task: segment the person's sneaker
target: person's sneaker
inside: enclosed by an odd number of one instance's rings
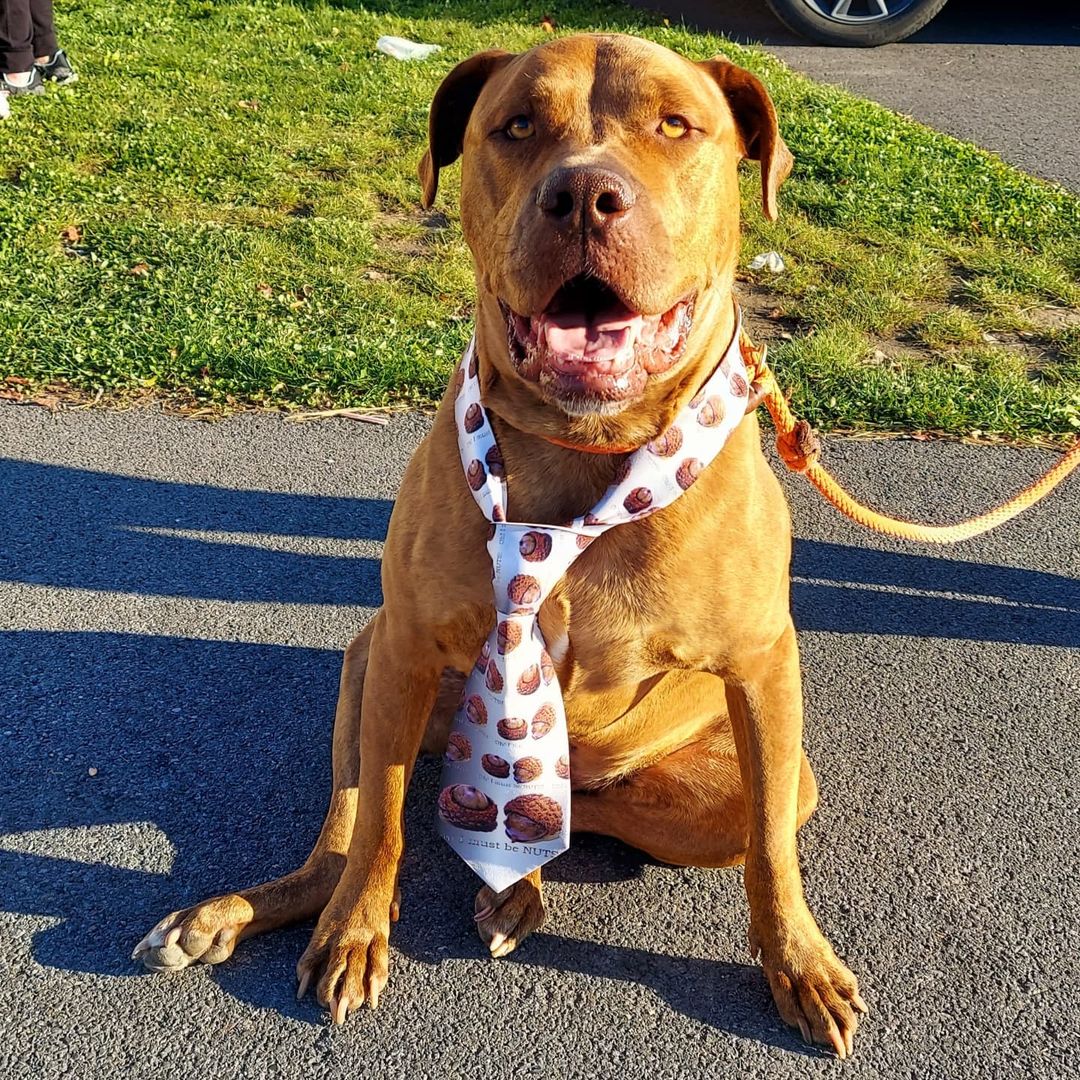
[[[29,81],[24,84],[12,83],[5,74],[0,76],[0,91],[12,97],[26,95],[40,95],[45,92],[40,74],[36,67],[31,69]]]
[[[64,50],[58,50],[49,62],[44,64],[35,63],[35,69],[41,80],[51,81],[61,85],[70,85],[78,80],[78,75],[71,66]]]

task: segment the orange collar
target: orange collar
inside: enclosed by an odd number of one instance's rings
[[[540,437],[546,441],[560,447],[576,451],[595,454],[605,454],[609,455],[635,452],[641,446],[625,445],[603,446],[579,444],[541,433]]]

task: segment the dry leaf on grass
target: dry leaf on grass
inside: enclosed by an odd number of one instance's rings
[[[379,413],[363,411],[348,407],[344,408],[294,413],[287,418],[291,421],[302,422],[333,417],[338,417],[383,426],[389,423],[389,417]]]

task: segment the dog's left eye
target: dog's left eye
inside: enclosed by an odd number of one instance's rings
[[[507,136],[515,140],[520,140],[528,138],[533,135],[535,131],[535,127],[532,121],[527,117],[523,115],[519,115],[510,120],[504,129]]]
[[[659,131],[668,138],[677,139],[684,137],[690,130],[688,122],[683,118],[676,115],[664,117],[659,126]]]

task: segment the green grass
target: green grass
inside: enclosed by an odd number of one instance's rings
[[[758,251],[781,250],[789,269],[754,290],[761,312],[779,308],[771,359],[798,412],[825,429],[931,430],[1028,438],[1064,437],[1080,426],[1080,199],[1008,167],[990,155],[846,94],[796,76],[773,58],[615,4],[239,0],[57,0],[59,34],[84,77],[77,87],[15,104],[0,136],[0,375],[70,385],[89,393],[155,392],[215,406],[262,404],[301,407],[426,403],[436,399],[470,332],[471,274],[456,215],[457,169],[447,170],[435,214],[420,212],[415,174],[432,93],[452,63],[483,47],[525,48],[544,39],[540,18],[551,10],[562,30],[611,29],[642,34],[695,58],[723,51],[767,79],[798,166],[781,197],[782,220],[770,226],[759,214],[756,170],[744,177],[744,265]],[[375,54],[373,41],[385,32],[443,44],[444,51],[428,62],[405,64]]]

